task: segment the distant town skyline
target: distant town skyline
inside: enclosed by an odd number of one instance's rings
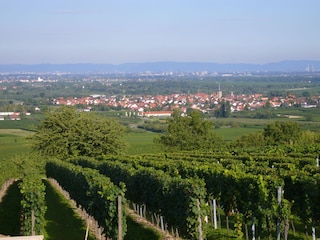
[[[318,12],[320,8],[320,0],[273,0],[265,1],[243,0],[197,0],[141,0],[137,1],[127,0],[112,1],[108,0],[100,0],[86,1],[82,0],[52,1],[31,0],[27,1],[19,0],[0,0],[0,64],[31,64],[50,63],[55,64],[78,63],[94,63],[117,64],[133,62],[179,61],[188,62],[243,63],[262,64],[287,60],[320,60],[320,33],[319,29],[320,16]]]

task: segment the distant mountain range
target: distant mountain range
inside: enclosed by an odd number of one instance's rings
[[[223,73],[238,72],[284,72],[307,72],[320,71],[320,61],[310,60],[301,60],[297,61],[289,60],[291,61],[286,61],[264,64],[224,64],[218,63],[196,62],[161,62],[139,63],[126,63],[117,65],[109,64],[92,64],[88,63],[70,64],[38,64],[32,65],[16,64],[0,65],[0,72],[7,72],[11,73],[16,72],[36,72],[40,73],[49,72],[88,73],[114,73],[119,72],[130,73],[153,72],[151,73],[170,72],[199,72],[203,71]]]

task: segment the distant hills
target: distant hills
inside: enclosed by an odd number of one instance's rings
[[[228,64],[200,62],[161,62],[139,63],[127,63],[115,65],[111,64],[92,64],[88,63],[70,64],[38,64],[32,65],[16,64],[0,65],[0,72],[7,72],[11,73],[16,72],[35,72],[42,73],[46,72],[81,73],[114,73],[119,72],[130,73],[153,72],[151,73],[170,72],[199,72],[204,71],[221,73],[240,72],[309,72],[320,71],[320,61],[310,60],[299,60],[295,61],[291,60],[290,61],[286,61],[263,64],[246,64],[238,63]]]

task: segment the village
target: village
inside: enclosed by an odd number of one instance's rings
[[[64,97],[48,97],[44,100],[46,96],[52,93],[45,93],[43,89],[48,85],[42,85],[47,83],[47,79],[43,84],[42,80],[39,76],[34,85],[30,85],[35,89],[42,89],[39,94],[41,101],[46,104],[57,106],[61,105],[74,106],[84,111],[92,111],[121,110],[125,111],[126,116],[155,117],[170,117],[174,109],[178,109],[182,112],[186,112],[190,109],[197,110],[207,114],[214,114],[215,111],[220,108],[223,103],[227,103],[228,111],[231,113],[246,111],[253,111],[257,109],[264,108],[294,107],[305,108],[314,108],[319,107],[320,96],[312,95],[305,96],[294,91],[285,95],[277,96],[265,93],[236,94],[232,91],[222,91],[219,84],[218,90],[205,93],[199,90],[197,93],[181,93],[159,94],[155,95],[149,94],[121,94],[107,95],[101,94],[101,90],[98,94],[91,94],[79,96],[68,96],[73,93],[64,94]],[[4,108],[0,114],[0,120],[21,120],[21,116],[27,116],[34,112],[40,112],[42,107],[34,105],[33,109],[22,107],[15,107],[5,113]],[[6,92],[16,92],[15,97],[25,91],[20,87],[22,83],[16,84],[16,82],[12,82],[13,85],[8,89],[6,85],[0,86],[6,100],[7,99]],[[16,100],[11,100],[15,105],[24,106],[24,102],[22,98],[20,101]],[[308,88],[302,87],[300,90],[308,93]],[[18,78],[14,81],[20,81]]]
[[[103,105],[118,109],[128,110],[129,114],[134,114],[140,116],[150,117],[154,116],[163,117],[170,116],[174,109],[178,109],[183,112],[186,112],[188,108],[198,110],[204,113],[209,113],[217,109],[223,101],[229,103],[231,112],[237,112],[247,110],[253,110],[264,107],[276,108],[283,106],[287,107],[296,106],[304,108],[313,108],[317,107],[320,99],[320,96],[314,96],[309,98],[303,97],[297,97],[293,94],[286,97],[274,97],[270,98],[261,94],[239,95],[234,95],[233,92],[224,96],[221,90],[211,94],[202,93],[190,94],[181,94],[159,95],[153,96],[149,95],[145,96],[108,96],[96,94],[81,98],[73,97],[64,98],[60,97],[52,100],[52,103],[56,105],[66,105],[75,106],[80,105],[85,106],[85,111],[90,111],[92,106]]]

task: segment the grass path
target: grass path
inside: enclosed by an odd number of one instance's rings
[[[0,203],[0,234],[5,235],[16,236],[20,235],[20,207],[21,195],[18,186],[19,182],[14,182],[8,189],[6,195],[5,195]]]
[[[179,240],[176,238],[174,238],[170,235],[161,231],[161,229],[160,229],[154,225],[138,215],[132,210],[128,208],[127,209],[127,221],[128,229],[127,234],[124,238],[124,240],[158,240],[162,239],[171,240]]]
[[[52,185],[45,181],[46,189],[46,195],[47,211],[45,217],[46,221],[45,230],[45,240],[73,240],[84,239],[86,228],[82,220],[76,214],[67,200],[58,192],[52,187]],[[88,239],[94,240],[94,238],[90,235]]]

